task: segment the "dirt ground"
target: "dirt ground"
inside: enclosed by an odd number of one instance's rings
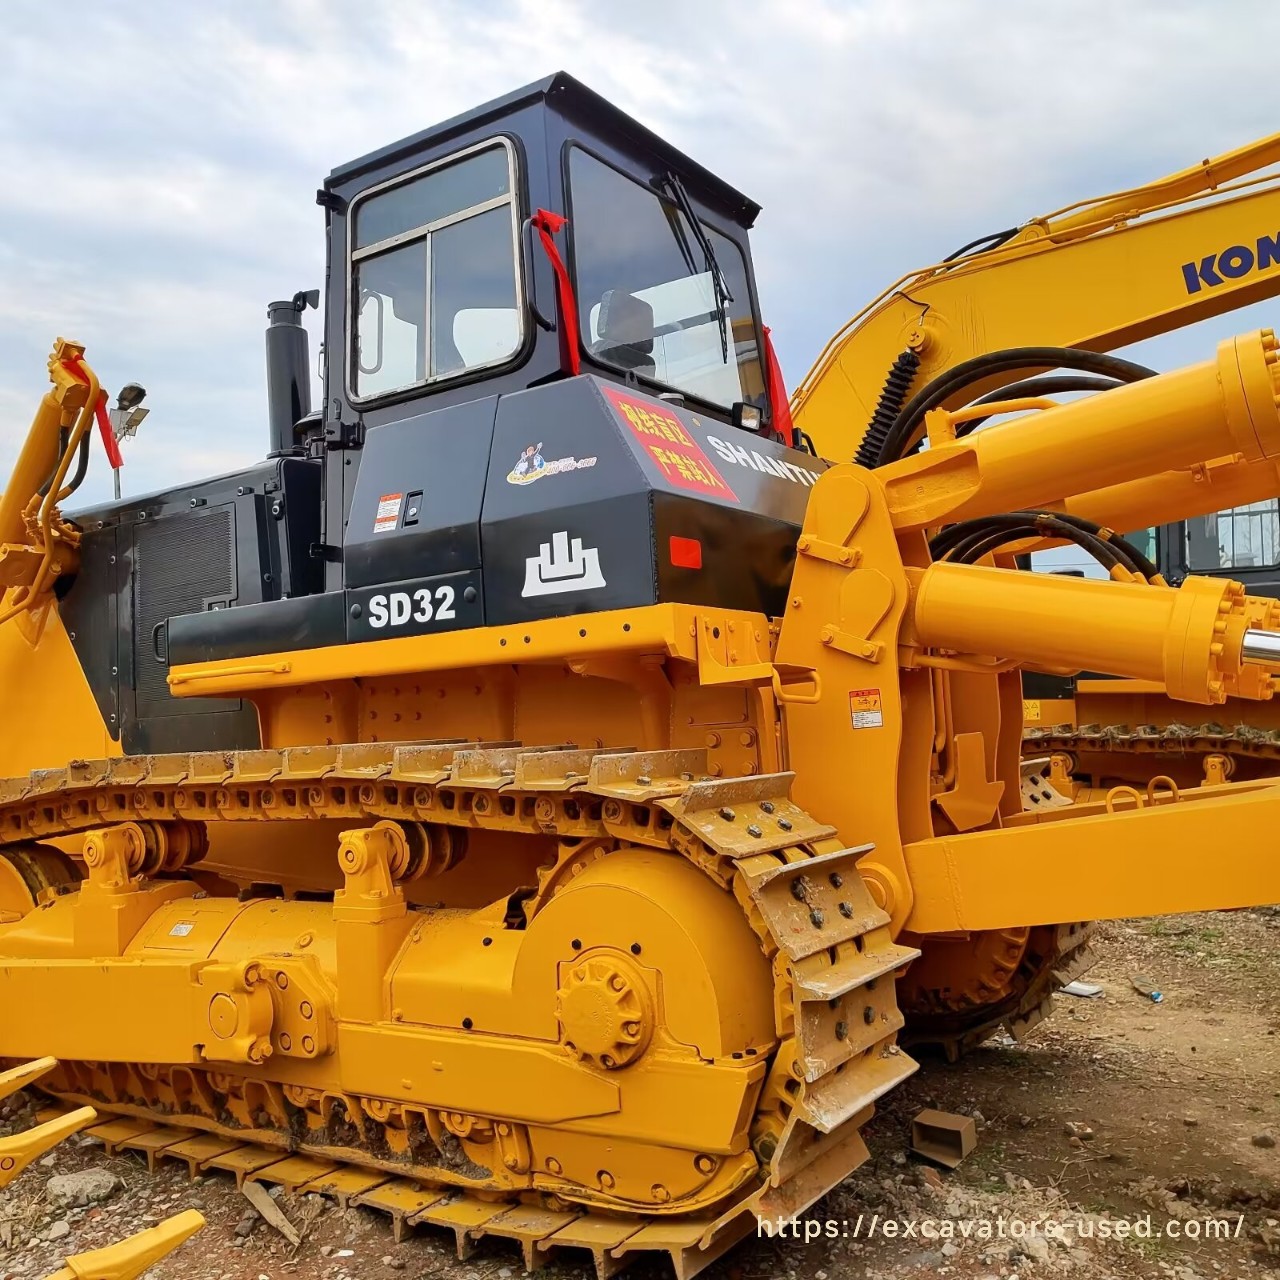
[[[880,1280],[943,1276],[956,1280],[1136,1279],[1209,1280],[1280,1275],[1280,949],[1280,907],[1263,910],[1106,924],[1098,964],[1087,979],[1105,988],[1100,999],[1059,997],[1055,1014],[1020,1045],[1002,1038],[957,1065],[929,1062],[885,1104],[867,1132],[873,1159],[806,1215],[816,1239],[748,1239],[704,1273],[711,1280],[840,1280],[843,1276]],[[134,1158],[106,1159],[98,1145],[75,1137],[0,1193],[0,1280],[28,1280],[53,1274],[66,1254],[96,1248],[186,1207],[200,1208],[210,1221],[200,1236],[148,1273],[158,1280],[392,1280],[398,1274],[454,1280],[509,1280],[523,1271],[515,1245],[486,1241],[467,1262],[456,1261],[452,1236],[427,1231],[396,1245],[385,1217],[282,1195],[276,1202],[304,1233],[297,1249],[253,1213],[228,1176],[187,1181],[185,1169],[167,1165],[152,1179]],[[978,1148],[953,1172],[937,1169],[908,1154],[909,1119],[926,1105],[971,1115],[978,1126]],[[120,1185],[100,1204],[70,1209],[54,1207],[47,1191],[51,1176],[105,1167]],[[543,1273],[550,1280],[584,1280],[593,1274],[588,1257],[560,1254]],[[30,1121],[21,1101],[0,1113],[0,1134]],[[627,1272],[638,1280],[670,1274],[664,1265],[644,1261]],[[1134,976],[1148,978],[1164,995],[1156,1004],[1133,988]],[[1017,1224],[1049,1221],[1031,1237],[1014,1238]],[[1136,1235],[1116,1240],[1122,1219]]]

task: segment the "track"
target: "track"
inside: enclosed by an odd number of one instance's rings
[[[947,953],[948,942],[934,943],[921,962],[910,971],[900,996],[908,1022],[903,1044],[940,1051],[953,1062],[1003,1028],[1017,1041],[1049,1015],[1054,992],[1088,970],[1096,959],[1090,943],[1096,926],[1090,922],[1007,930],[956,941],[954,947],[967,949],[984,945],[1001,947],[1008,956],[1003,963],[990,959],[981,967],[963,964]],[[990,998],[958,999],[948,980],[950,973],[969,970],[991,975],[985,992]],[[936,974],[938,986],[931,984]]]
[[[790,1219],[867,1158],[861,1132],[877,1098],[915,1070],[895,1041],[902,1022],[893,976],[918,954],[895,943],[855,868],[861,854],[789,801],[790,774],[722,781],[706,778],[703,752],[603,752],[450,742],[396,746],[385,744],[84,761],[0,784],[0,848],[27,884],[49,864],[36,842],[136,821],[156,833],[197,831],[210,823],[341,819],[355,826],[384,820],[557,837],[562,853],[520,905],[530,924],[582,862],[627,847],[658,849],[687,860],[738,903],[775,975],[776,1041],[743,1152],[718,1201],[693,1214],[628,1200],[499,1158],[489,1169],[469,1158],[448,1122],[424,1123],[424,1107],[255,1080],[219,1069],[64,1061],[50,1091],[69,1104],[87,1100],[118,1117],[96,1130],[104,1142],[319,1192],[391,1211],[399,1229],[424,1223],[453,1228],[461,1254],[486,1234],[518,1240],[529,1264],[560,1248],[589,1248],[603,1276],[645,1251],[666,1252],[680,1277],[691,1275],[755,1227],[757,1217]],[[160,837],[152,862],[154,872],[176,874],[195,840]],[[499,1097],[490,1115],[495,1155],[507,1154]]]
[[[1161,758],[1183,762],[1192,759],[1200,761],[1202,768],[1210,756],[1223,756],[1228,763],[1226,776],[1248,777],[1262,776],[1280,769],[1280,730],[1262,729],[1244,725],[1229,727],[1215,721],[1197,725],[1174,723],[1163,725],[1063,725],[1026,729],[1023,742],[1024,754],[1038,755],[1048,751],[1091,756],[1114,756],[1121,760],[1147,757],[1158,769]]]

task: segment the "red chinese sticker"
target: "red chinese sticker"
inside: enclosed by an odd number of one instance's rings
[[[609,388],[604,388],[605,393],[667,479],[676,486],[735,502],[739,499],[698,443],[689,433],[674,413],[651,402],[637,399]]]

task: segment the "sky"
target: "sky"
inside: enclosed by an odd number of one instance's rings
[[[102,0],[54,23],[46,0],[5,0],[5,67],[0,94],[0,450],[13,457],[44,387],[46,354],[58,334],[83,342],[106,387],[143,382],[152,414],[127,450],[123,490],[138,494],[248,465],[267,451],[262,332],[267,301],[323,284],[323,216],[313,194],[330,168],[561,68],[575,75],[764,205],[753,242],[761,299],[789,385],[795,386],[834,330],[889,282],[976,237],[1082,198],[1147,181],[1280,128],[1276,7],[1251,0],[1081,0],[1057,6],[987,0],[651,0],[623,5],[584,0],[214,0]],[[1144,345],[1137,356],[1164,369],[1210,356],[1219,337],[1275,322],[1280,303],[1262,305]],[[93,500],[110,494],[110,474],[99,452],[83,494]]]

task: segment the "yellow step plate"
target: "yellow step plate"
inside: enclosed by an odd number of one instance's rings
[[[86,1135],[96,1138],[102,1142],[108,1153],[114,1155],[123,1143],[153,1130],[155,1126],[146,1121],[125,1118],[110,1120],[90,1127],[85,1131]]]
[[[247,1180],[271,1182],[282,1186],[291,1193],[310,1182],[336,1172],[338,1166],[331,1162],[321,1161],[305,1156],[291,1156],[255,1170],[248,1174]]]
[[[154,1172],[157,1158],[169,1147],[197,1136],[194,1130],[164,1127],[138,1134],[119,1143],[119,1149],[135,1151],[144,1155],[147,1161],[149,1171]]]
[[[424,1223],[452,1229],[455,1234],[457,1253],[460,1260],[466,1260],[474,1249],[476,1241],[484,1236],[485,1224],[512,1208],[512,1203],[503,1201],[493,1202],[472,1198],[462,1191],[442,1196],[436,1203],[414,1215],[414,1224]]]
[[[193,1180],[197,1177],[201,1167],[214,1158],[242,1148],[243,1144],[233,1139],[213,1134],[199,1134],[191,1138],[175,1143],[164,1149],[163,1154],[166,1158],[181,1159],[187,1162],[190,1176]]]
[[[242,1186],[247,1176],[267,1166],[280,1161],[283,1153],[267,1148],[245,1145],[205,1161],[205,1167],[231,1172],[235,1175],[238,1187]]]
[[[391,1181],[391,1175],[369,1171],[352,1166],[338,1168],[314,1179],[299,1189],[304,1194],[315,1193],[336,1199],[342,1208],[346,1209],[353,1198],[369,1192]]]
[[[650,1222],[612,1251],[626,1265],[637,1253],[664,1252],[670,1257],[677,1280],[689,1280],[752,1232],[756,1224],[754,1215],[744,1213],[721,1229],[704,1248],[701,1243],[703,1237],[713,1225],[713,1220],[702,1219],[661,1221]]]
[[[576,1220],[580,1215],[574,1212],[558,1212],[525,1205],[517,1205],[484,1222],[481,1235],[496,1236],[517,1241],[521,1246],[526,1273],[545,1265],[549,1254],[538,1250],[539,1243]]]
[[[407,1226],[416,1221],[421,1213],[446,1197],[447,1193],[438,1189],[423,1187],[402,1178],[379,1186],[353,1197],[351,1203],[357,1206],[369,1207],[388,1213],[392,1219],[394,1237],[398,1243],[404,1236]]]
[[[644,1220],[637,1218],[588,1217],[584,1215],[538,1243],[539,1250],[546,1253],[559,1248],[584,1248],[591,1251],[595,1265],[598,1280],[605,1280],[624,1268],[632,1259],[614,1252],[645,1226]]]

